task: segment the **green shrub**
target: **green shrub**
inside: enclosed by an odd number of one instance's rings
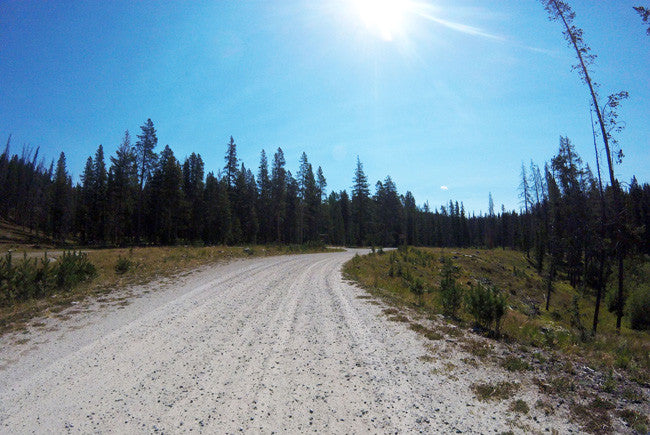
[[[530,366],[524,359],[513,356],[508,356],[501,364],[505,369],[512,372],[524,371],[532,369]]]
[[[440,285],[440,290],[441,302],[444,314],[448,316],[455,317],[462,303],[463,295],[463,289],[457,284],[457,280],[460,274],[458,267],[453,265],[452,261],[448,258],[443,257],[442,277]]]
[[[424,285],[421,279],[416,277],[416,278],[410,281],[409,282],[409,287],[412,292],[417,295],[420,296],[424,294]]]
[[[71,251],[68,251],[63,253],[57,264],[57,284],[60,289],[67,290],[88,279],[95,277],[97,273],[94,265],[88,261],[87,253]]]
[[[118,256],[118,260],[117,261],[114,269],[117,274],[124,274],[128,272],[131,268],[133,266],[133,262],[129,259],[124,257]]]
[[[479,283],[475,286],[471,286],[467,294],[465,301],[468,313],[474,317],[476,324],[489,331],[494,324],[494,331],[498,336],[500,332],[501,321],[507,310],[507,296],[494,287],[486,287]]]
[[[14,264],[11,252],[0,260],[0,306],[9,306],[17,302],[48,296],[55,291],[68,291],[81,282],[93,278],[96,274],[96,269],[88,260],[86,254],[79,252],[65,252],[57,262],[51,262],[46,254],[40,259],[30,259],[25,255],[22,260]]]
[[[523,400],[519,399],[512,402],[509,409],[514,412],[525,414],[526,414],[530,411],[529,405]]]
[[[639,287],[633,291],[629,298],[628,298],[626,310],[630,320],[631,328],[638,330],[650,330],[650,289],[642,287]]]

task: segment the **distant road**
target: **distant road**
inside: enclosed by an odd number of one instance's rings
[[[68,320],[48,319],[25,335],[17,332],[0,337],[0,433],[51,432],[195,432],[216,433],[288,431],[295,434],[314,430],[339,433],[404,432],[507,431],[512,427],[505,418],[493,417],[507,408],[507,403],[497,405],[475,401],[467,386],[473,379],[455,379],[421,358],[430,342],[408,329],[406,324],[387,321],[381,306],[356,297],[365,292],[342,281],[340,268],[356,251],[344,252],[246,259],[202,269],[184,277],[133,289],[130,302],[100,307],[100,300],[86,310],[74,306]]]

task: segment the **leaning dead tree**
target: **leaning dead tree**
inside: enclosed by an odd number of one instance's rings
[[[594,62],[596,57],[583,39],[583,30],[574,25],[575,13],[566,2],[558,0],[541,0],[552,21],[560,22],[564,28],[563,33],[570,47],[575,50],[578,62],[573,68],[588,87],[596,117],[596,123],[600,131],[604,146],[607,160],[610,181],[613,193],[614,207],[614,215],[611,223],[614,233],[614,250],[618,265],[617,329],[620,330],[621,320],[623,316],[624,274],[625,243],[623,217],[624,211],[620,185],[614,174],[614,160],[619,164],[624,156],[614,137],[614,133],[620,132],[623,126],[618,123],[617,109],[621,101],[628,97],[628,93],[624,91],[610,95],[604,105],[600,105],[597,90],[597,84],[593,81],[589,68]]]

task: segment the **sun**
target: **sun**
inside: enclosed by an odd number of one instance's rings
[[[401,30],[403,19],[407,6],[407,0],[352,0],[361,18],[367,27],[373,32],[377,32],[380,37],[387,41],[392,41],[397,33]]]

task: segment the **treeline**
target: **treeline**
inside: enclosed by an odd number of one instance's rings
[[[495,210],[491,195],[487,215],[468,215],[462,203],[452,201],[432,211],[427,203],[419,207],[411,192],[400,194],[390,176],[376,183],[372,193],[361,162],[357,159],[351,191],[327,192],[327,183],[321,166],[315,170],[303,152],[296,176],[287,170],[283,149],[277,148],[270,163],[264,149],[255,174],[238,159],[236,145],[232,137],[226,148],[224,168],[206,175],[202,156],[192,153],[180,163],[169,146],[156,154],[158,139],[153,123],[148,119],[133,145],[128,130],[114,156],[107,159],[101,145],[87,162],[79,183],[73,185],[66,168],[65,156],[62,152],[56,165],[44,166],[36,153],[24,148],[21,155],[10,155],[10,140],[0,158],[0,179],[2,183],[0,217],[46,234],[63,243],[67,241],[96,246],[114,245],[194,243],[213,244],[267,243],[298,244],[313,242],[346,245],[398,246],[403,244],[426,246],[477,246],[518,248],[532,254],[539,269],[549,257],[556,268],[566,267],[574,284],[589,278],[586,271],[591,270],[596,241],[602,238],[598,210],[598,184],[588,167],[584,167],[568,139],[562,139],[559,154],[543,172],[532,163],[530,170],[523,169],[522,212]],[[631,248],[649,254],[650,185],[640,186],[634,179],[625,195],[629,212],[626,216],[630,228],[645,228]]]

